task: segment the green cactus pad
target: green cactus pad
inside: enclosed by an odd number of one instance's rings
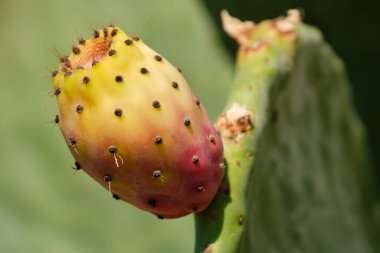
[[[369,162],[367,155],[363,128],[353,109],[349,87],[343,63],[326,43],[317,29],[300,23],[297,11],[291,11],[289,17],[266,21],[256,25],[250,22],[242,22],[225,14],[225,30],[240,43],[235,79],[226,109],[216,124],[223,139],[227,164],[225,180],[211,207],[196,215],[196,252],[218,253],[307,252],[368,252],[379,252],[379,203],[376,198]]]

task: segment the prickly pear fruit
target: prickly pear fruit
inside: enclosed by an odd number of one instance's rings
[[[181,73],[180,69],[173,66],[164,58],[148,47],[137,37],[130,37],[117,27],[111,26],[94,32],[94,37],[86,41],[81,39],[78,46],[73,47],[72,54],[67,57],[61,57],[59,69],[52,74],[54,87],[60,112],[55,121],[59,126],[76,161],[76,167],[81,168],[88,174],[112,193],[114,197],[128,202],[161,218],[174,218],[186,215],[192,212],[204,210],[210,203],[216,193],[224,173],[222,142],[211,123],[204,107],[193,94]]]

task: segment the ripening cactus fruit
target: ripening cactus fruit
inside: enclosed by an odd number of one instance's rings
[[[61,57],[59,69],[52,74],[54,88],[59,108],[55,121],[59,126],[70,150],[75,159],[76,168],[83,170],[112,193],[114,198],[126,201],[161,218],[175,218],[197,211],[202,211],[208,206],[215,195],[224,174],[223,149],[221,140],[213,126],[203,105],[193,94],[181,73],[180,69],[172,65],[163,57],[148,47],[137,37],[130,37],[117,27],[111,26],[100,30],[95,30],[93,38],[86,40],[81,39],[78,46],[73,47],[71,55],[67,57]]]

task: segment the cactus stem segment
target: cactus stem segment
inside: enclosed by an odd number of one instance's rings
[[[240,215],[238,220],[238,224],[241,225],[243,225],[244,221],[244,217],[241,215]]]

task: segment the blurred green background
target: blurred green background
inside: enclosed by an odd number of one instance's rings
[[[131,0],[127,1],[25,0],[0,0],[0,66],[0,200],[0,253],[84,253],[88,252],[137,253],[147,252],[182,253],[192,252],[194,243],[194,226],[192,216],[174,220],[160,220],[148,213],[140,211],[126,203],[114,200],[109,193],[81,171],[74,173],[70,167],[74,162],[59,130],[52,122],[57,111],[55,98],[50,96],[52,90],[49,73],[57,67],[58,62],[53,53],[54,47],[66,55],[76,42],[76,34],[89,38],[92,34],[92,28],[106,26],[111,21],[117,24],[130,35],[138,35],[149,45],[181,68],[196,94],[207,106],[213,119],[222,109],[228,86],[232,78],[232,62],[217,39],[217,34],[204,6],[199,1],[177,0],[151,1]]]
[[[107,192],[81,171],[75,173],[70,168],[74,162],[59,130],[52,122],[57,111],[55,100],[51,95],[50,71],[55,69],[58,63],[52,50],[56,47],[61,53],[69,53],[72,45],[76,44],[76,36],[91,37],[91,28],[104,26],[113,21],[131,35],[138,35],[150,46],[180,67],[195,92],[207,107],[213,121],[223,108],[229,85],[232,79],[234,47],[233,42],[220,32],[219,14],[220,8],[228,8],[234,15],[255,20],[274,17],[282,14],[290,7],[304,7],[306,14],[306,21],[321,27],[328,40],[347,63],[358,109],[369,131],[369,139],[377,165],[380,165],[380,154],[379,118],[380,100],[376,99],[380,89],[379,80],[376,76],[380,39],[378,29],[380,15],[374,15],[378,5],[375,1],[363,0],[356,6],[353,1],[289,1],[259,0],[253,1],[201,0],[111,0],[105,1],[86,0],[82,1],[68,0],[0,0],[0,161],[0,252],[63,253],[108,252],[133,253],[150,252],[181,253],[192,252],[194,241],[194,224],[191,216],[175,220],[160,220],[123,202],[114,200]]]

